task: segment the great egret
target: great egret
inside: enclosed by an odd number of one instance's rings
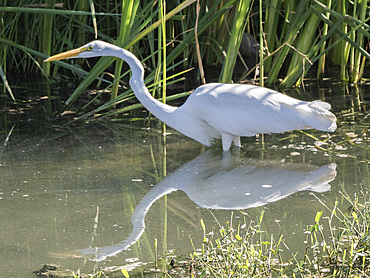
[[[229,151],[232,141],[236,147],[240,147],[240,136],[253,136],[258,133],[278,133],[296,129],[307,129],[314,128],[319,130],[333,132],[336,128],[336,116],[328,110],[332,107],[328,103],[320,101],[307,102],[296,99],[270,89],[251,85],[212,83],[200,86],[191,94],[182,106],[176,107],[165,104],[153,98],[146,87],[144,81],[144,68],[138,59],[130,52],[117,46],[98,40],[89,43],[79,48],[58,54],[45,60],[46,62],[70,58],[86,58],[104,56],[113,56],[124,60],[130,66],[132,74],[130,85],[137,98],[151,113],[164,123],[191,138],[207,146],[211,145],[214,139],[222,138],[223,150]]]

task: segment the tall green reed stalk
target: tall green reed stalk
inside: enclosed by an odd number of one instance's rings
[[[259,0],[259,18],[260,36],[260,59],[259,70],[260,80],[260,84],[263,88],[264,84],[264,40],[263,21],[263,12],[262,14],[263,7],[262,0]]]
[[[335,41],[339,41],[339,43],[336,47],[335,46],[331,52],[331,59],[335,64],[339,64],[341,67],[341,79],[344,80],[348,80],[348,76],[346,70],[346,66],[349,54],[349,47],[348,42],[345,41],[340,39],[340,34],[336,33],[335,35],[334,33],[332,40]],[[337,3],[335,11],[341,16],[345,16],[346,14],[346,1],[344,0],[339,0]],[[347,33],[348,27],[348,25],[343,21],[341,21],[340,29],[339,30],[343,33]],[[340,21],[340,19],[336,17],[333,22]]]
[[[328,56],[324,54],[319,58],[317,74],[317,78],[320,79],[323,75],[325,71],[325,66],[326,56]],[[324,23],[323,32],[322,30],[323,36],[326,36],[328,32],[328,28],[329,28],[328,24]],[[320,51],[321,53],[325,51],[326,46],[327,42],[325,40],[320,49]],[[327,3],[328,8],[330,9],[332,4],[332,0],[328,0]],[[325,17],[329,19],[330,18],[330,14],[331,13],[327,12],[325,13]]]
[[[225,60],[221,72],[220,77],[220,81],[224,83],[230,83],[232,80],[233,71],[242,39],[243,35],[247,23],[248,17],[249,12],[250,14],[251,8],[250,10],[252,0],[240,0],[238,4],[237,12],[231,27],[231,34],[229,40]]]
[[[351,49],[353,53],[354,57],[353,62],[353,66],[351,69],[352,72],[351,77],[351,82],[352,82],[356,83],[360,81],[361,75],[361,69],[360,71],[362,58],[360,51],[352,47]],[[366,22],[367,5],[368,1],[366,0],[362,0],[360,3],[359,19],[362,22]],[[356,39],[356,43],[359,45],[364,45],[365,40],[364,39],[364,35],[363,33],[359,33]],[[357,2],[355,0],[354,4],[355,6]],[[354,9],[354,13],[356,12],[356,9]],[[356,14],[353,16],[356,17]]]
[[[44,53],[49,56],[51,55],[52,39],[52,33],[53,19],[54,15],[52,14],[45,14],[44,16],[42,34],[41,38],[42,36],[40,51],[42,53]],[[43,62],[42,67],[46,75],[50,75],[50,64],[48,63],[44,63]],[[46,0],[45,2],[51,10],[55,8],[55,0]]]
[[[119,45],[123,45],[127,40],[130,34],[130,31],[134,22],[134,21],[138,7],[139,1],[130,0],[122,2],[121,22],[119,33],[120,32],[116,42]],[[112,100],[117,96],[123,62],[121,59],[115,59],[116,61],[114,76],[113,87],[111,97]]]
[[[167,52],[166,27],[166,1],[160,0],[160,19],[162,19],[162,23],[159,29],[159,33],[163,34],[162,35],[162,41],[158,40],[159,46],[161,42],[162,44],[162,51],[164,59],[163,58],[162,69],[162,102],[166,104],[167,84],[167,66],[165,57],[167,57]],[[166,132],[166,126],[163,122],[162,125],[162,133],[165,134]],[[164,144],[164,152],[166,152],[166,148]]]
[[[277,42],[277,35],[276,37],[278,27],[280,8],[282,4],[281,1],[277,0],[268,0],[266,2],[265,23],[266,43],[265,47],[267,52],[267,57],[265,61],[264,62],[264,70],[267,74],[271,68],[272,58],[273,57],[269,57],[270,52],[271,53],[275,50]]]
[[[306,9],[306,7],[308,0],[303,0],[305,1],[300,1],[300,5],[298,7],[295,11],[294,17],[289,14],[291,18],[288,17],[290,23],[287,31],[283,33],[282,42],[282,47],[280,51],[276,55],[273,60],[271,69],[270,70],[266,82],[267,85],[271,85],[276,80],[279,73],[291,49],[291,45],[295,40],[300,30],[310,15],[310,11]],[[288,11],[290,11],[291,9],[290,5]]]

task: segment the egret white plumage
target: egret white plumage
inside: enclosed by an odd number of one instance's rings
[[[93,41],[79,48],[53,56],[45,60],[46,62],[70,58],[86,58],[104,56],[113,56],[124,60],[130,66],[132,74],[130,85],[137,98],[143,105],[147,109],[161,121],[187,136],[207,146],[211,145],[214,139],[222,138],[223,151],[229,150],[233,141],[235,146],[240,147],[240,137],[253,136],[258,133],[277,133],[299,129],[315,129],[332,132],[336,129],[336,116],[328,110],[332,109],[329,103],[319,101],[308,102],[296,99],[270,89],[251,85],[214,83],[203,85],[194,90],[183,105],[176,107],[162,103],[151,96],[144,82],[144,68],[138,59],[130,52],[117,46],[101,41]]]

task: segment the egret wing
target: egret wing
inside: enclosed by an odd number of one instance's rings
[[[306,124],[302,120],[300,106],[306,103],[269,89],[250,85],[234,84],[208,84],[198,88],[192,95],[192,104],[197,106],[197,113],[211,126],[223,133],[228,133],[240,136],[252,136],[257,133],[272,133],[283,132],[289,130],[306,128]]]

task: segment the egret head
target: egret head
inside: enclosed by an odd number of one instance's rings
[[[81,47],[68,51],[52,56],[45,60],[43,61],[46,62],[55,61],[64,59],[73,58],[87,58],[105,56],[110,56],[110,51],[108,50],[112,50],[117,47],[113,45],[102,41],[97,40],[89,43]]]

